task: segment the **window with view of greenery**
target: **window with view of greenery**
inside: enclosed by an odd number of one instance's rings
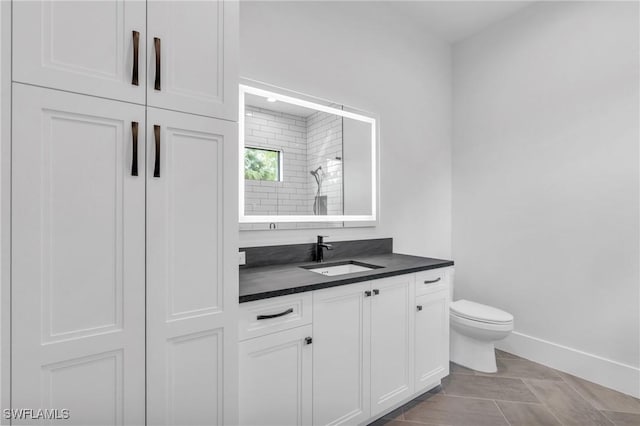
[[[279,181],[281,172],[280,169],[280,158],[281,152],[277,151],[257,148],[245,148],[245,179],[252,180]]]

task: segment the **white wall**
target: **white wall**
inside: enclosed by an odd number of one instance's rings
[[[639,183],[639,3],[593,2],[543,2],[532,6],[474,36],[454,45],[453,228],[453,257],[456,262],[456,296],[494,305],[514,314],[517,333],[503,344],[511,350],[629,393],[640,395],[638,367],[640,358]]]
[[[395,251],[428,256],[449,258],[451,234],[451,159],[450,155],[451,119],[451,69],[449,45],[394,17],[387,4],[375,2],[244,2],[240,3],[240,71],[243,76],[344,104],[379,115],[381,134],[381,182],[379,226],[374,228],[333,229],[327,232],[335,240],[377,237],[394,237]],[[280,230],[276,231],[240,231],[240,246],[250,246],[312,241],[321,230]]]

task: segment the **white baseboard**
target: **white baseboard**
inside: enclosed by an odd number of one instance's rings
[[[562,345],[517,332],[513,332],[504,340],[496,343],[497,348],[547,366],[573,375],[635,397],[640,399],[640,368],[635,367]]]

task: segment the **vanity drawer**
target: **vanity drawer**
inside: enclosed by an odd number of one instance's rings
[[[416,296],[419,296],[441,290],[447,287],[449,283],[449,268],[439,268],[438,269],[434,269],[416,273]]]
[[[312,323],[312,293],[308,292],[295,294],[283,296],[250,302],[240,303],[239,334],[240,341]]]

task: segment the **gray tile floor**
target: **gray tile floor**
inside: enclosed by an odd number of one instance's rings
[[[424,394],[372,424],[372,426],[416,426],[420,425],[477,426],[518,426],[563,425],[592,426],[598,425],[640,426],[640,400],[502,351],[496,351],[498,372],[493,374],[478,373],[452,363],[450,375],[443,380],[442,386]]]

